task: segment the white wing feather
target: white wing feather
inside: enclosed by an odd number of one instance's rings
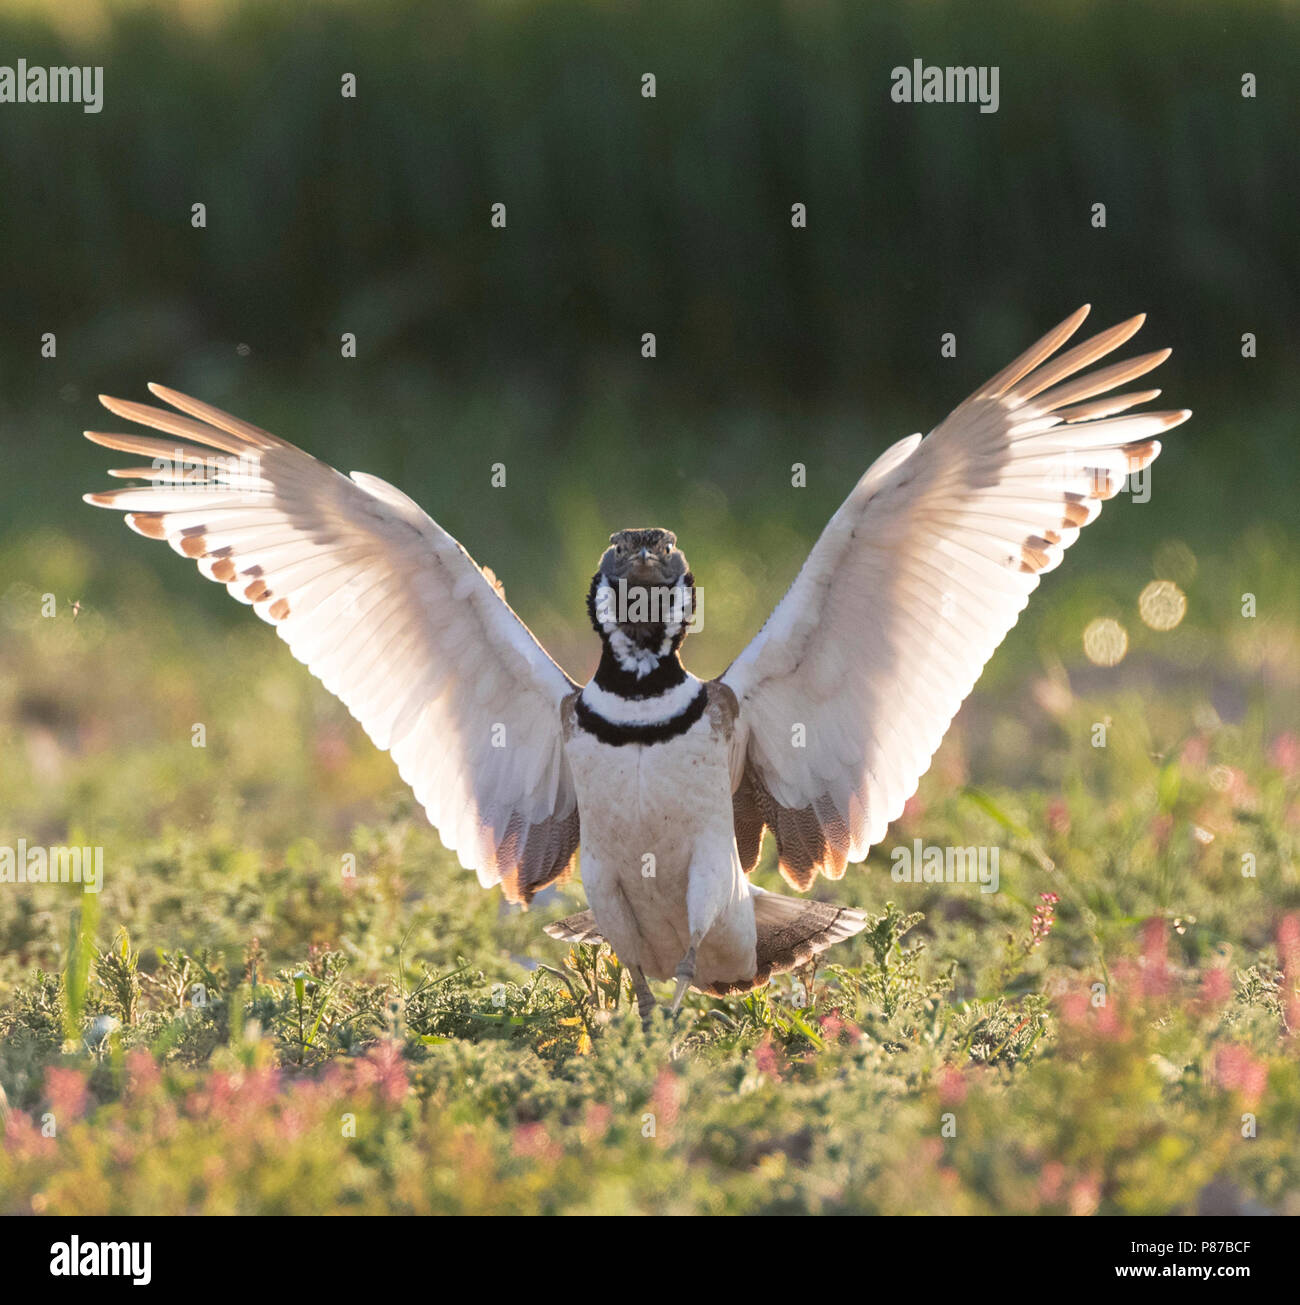
[[[352,712],[378,747],[389,751],[447,847],[487,886],[500,882],[510,899],[527,901],[539,887],[566,874],[579,838],[576,797],[563,752],[559,705],[577,687],[548,656],[464,549],[403,493],[376,477],[354,472],[351,479],[275,436],[174,391],[151,385],[151,392],[181,412],[103,397],[104,406],[119,416],[165,432],[173,439],[86,432],[94,443],[150,457],[154,463],[109,473],[152,480],[153,485],[86,495],[88,503],[125,511],[130,527],[151,538],[163,538],[271,624],[290,649]]]
[[[756,638],[721,678],[740,702],[732,759],[738,839],[747,869],[755,862],[764,824],[776,833],[783,872],[797,887],[807,887],[819,870],[835,878],[868,853],[914,792],[958,708],[1040,581],[1128,475],[1152,462],[1160,447],[1153,437],[1186,420],[1188,411],[1115,415],[1157,396],[1158,389],[1096,399],[1167,358],[1167,349],[1070,379],[1136,333],[1144,318],[1131,319],[1054,358],[1087,314],[1085,305],[966,401],[924,439],[917,434],[894,445],[873,464],[827,526],[792,586]]]

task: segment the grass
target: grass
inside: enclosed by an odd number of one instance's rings
[[[122,563],[61,534],[20,537],[5,546],[5,573],[24,577],[0,593],[0,844],[103,846],[104,888],[0,883],[0,1211],[25,1212],[1174,1212],[1230,1208],[1300,1213],[1300,890],[1294,862],[1300,826],[1300,621],[1283,596],[1295,563],[1275,533],[1259,529],[1212,557],[1164,544],[1110,569],[1066,568],[1050,579],[957,722],[913,803],[865,865],[818,892],[869,909],[874,924],[815,975],[787,976],[744,1001],[690,997],[683,1018],[642,1036],[623,973],[607,950],[565,949],[540,928],[584,901],[577,883],[521,912],[505,907],[444,851],[387,761],[261,623],[176,602],[153,582],[169,558],[125,549]],[[935,847],[989,845],[1000,850],[1000,889],[893,881],[890,850],[918,838]],[[1152,571],[1177,575],[1189,612],[1173,631],[1149,630],[1135,604]],[[1106,669],[1085,658],[1081,631],[1098,614],[1119,618],[1130,636],[1127,657]],[[1240,614],[1245,588],[1262,596],[1257,616]],[[759,880],[778,887],[768,847]]]

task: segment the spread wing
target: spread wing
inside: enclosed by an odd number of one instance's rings
[[[150,458],[153,463],[109,472],[153,483],[84,496],[94,505],[122,510],[134,531],[165,541],[272,625],[291,650],[351,711],[377,746],[390,752],[444,842],[485,887],[500,882],[508,899],[527,902],[539,888],[567,874],[580,837],[576,797],[561,745],[560,703],[576,686],[548,656],[466,551],[408,497],[378,478],[360,473],[346,477],[291,444],[205,404],[157,385],[150,391],[180,412],[103,397],[104,406],[120,417],[167,433],[168,439],[129,434],[86,433],[97,444]]]
[[[825,528],[791,588],[755,639],[722,677],[740,704],[732,754],[734,824],[744,866],[756,864],[765,827],[774,830],[783,874],[795,887],[807,888],[818,871],[838,879],[848,861],[861,862],[914,792],[958,708],[1039,583],[1130,472],[1146,467],[1161,449],[1154,437],[1187,419],[1188,410],[1121,415],[1160,391],[1110,393],[1164,361],[1167,349],[1076,375],[1127,341],[1143,323],[1140,315],[1058,355],[1088,313],[1085,305],[958,407],[924,439],[915,434],[893,446],[874,463]]]

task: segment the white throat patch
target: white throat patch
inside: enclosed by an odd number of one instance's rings
[[[674,643],[684,626],[693,619],[690,587],[682,581],[668,590],[669,598],[664,614],[664,633],[657,650],[638,647],[621,628],[618,618],[621,602],[624,616],[627,611],[627,586],[620,580],[621,593],[615,590],[602,575],[594,600],[596,619],[609,640],[611,649],[621,668],[640,679],[652,672],[662,658],[670,654]],[[650,619],[657,619],[660,613],[654,613]]]

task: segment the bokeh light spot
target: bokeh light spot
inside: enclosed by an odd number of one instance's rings
[[[1187,598],[1177,584],[1170,580],[1156,580],[1148,584],[1141,592],[1138,602],[1139,612],[1144,623],[1153,630],[1164,631],[1174,629],[1182,620],[1186,612]]]
[[[1084,652],[1090,661],[1099,666],[1113,666],[1119,663],[1127,653],[1128,641],[1127,632],[1119,622],[1111,618],[1099,618],[1089,623],[1083,634]]]

